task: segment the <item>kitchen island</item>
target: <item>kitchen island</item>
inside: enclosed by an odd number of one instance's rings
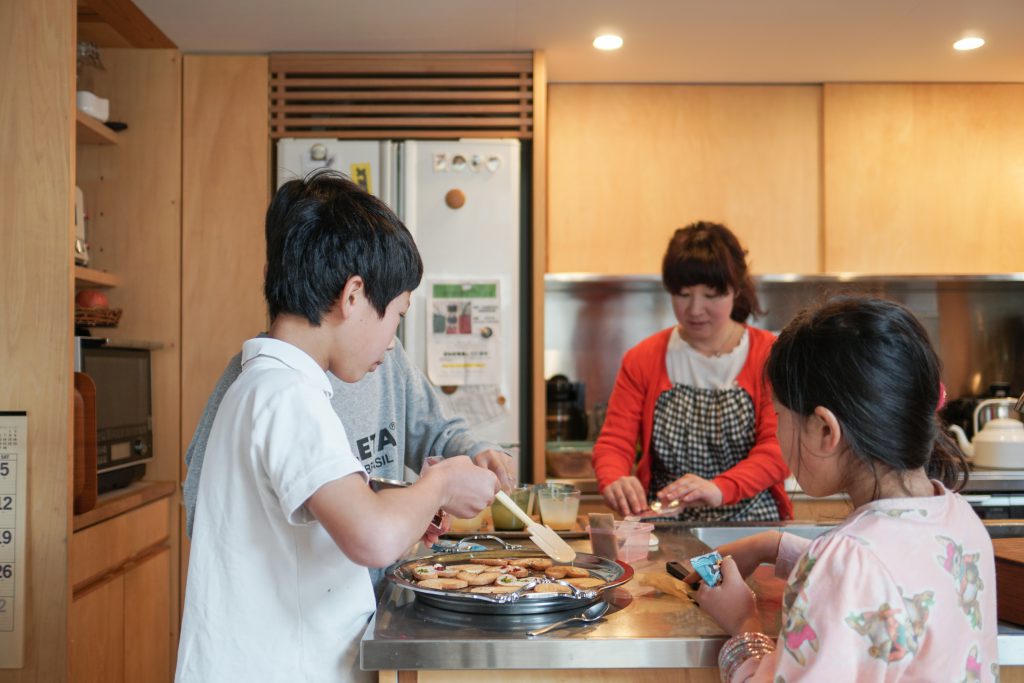
[[[655,681],[718,682],[717,654],[726,637],[719,627],[687,597],[682,583],[665,573],[666,561],[688,559],[729,538],[731,530],[737,535],[749,533],[750,527],[781,528],[810,537],[825,528],[796,524],[754,524],[702,527],[680,524],[659,524],[655,532],[660,542],[646,560],[633,563],[635,574],[631,582],[606,594],[611,607],[603,620],[594,623],[569,625],[532,638],[525,632],[579,612],[569,611],[551,615],[497,616],[463,614],[428,606],[415,600],[412,592],[391,585],[385,589],[376,615],[369,625],[361,645],[362,667],[380,671],[380,681],[408,683],[434,681],[496,681],[541,683],[582,680],[602,682]],[[760,567],[749,582],[758,596],[762,619],[772,636],[778,631],[784,581],[774,577],[771,567]],[[1024,681],[1024,662],[1024,629],[1001,623],[998,647],[1003,681]],[[1020,523],[991,524],[992,536],[1022,535],[1024,528]],[[589,540],[573,541],[578,551],[590,552]]]

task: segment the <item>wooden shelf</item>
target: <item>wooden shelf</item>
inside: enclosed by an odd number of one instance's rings
[[[118,144],[118,134],[109,128],[102,122],[95,118],[81,111],[76,110],[76,144]]]
[[[102,271],[75,265],[75,287],[117,287],[120,283],[119,278],[115,275]]]
[[[127,487],[102,494],[98,497],[96,505],[92,510],[79,515],[74,515],[73,530],[77,532],[88,527],[149,503],[160,498],[172,495],[178,486],[175,482],[165,481],[142,481],[131,484]]]

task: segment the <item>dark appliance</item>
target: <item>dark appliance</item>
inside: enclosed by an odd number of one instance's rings
[[[991,398],[1005,398],[1011,396],[1011,385],[1007,382],[996,381],[990,385],[987,392],[980,396],[965,396],[949,400],[940,412],[940,415],[946,424],[952,424],[960,426],[965,433],[968,439],[974,439],[973,416],[975,409],[981,401]]]
[[[89,375],[95,386],[97,487],[100,493],[126,486],[144,476],[147,462],[152,459],[151,362],[149,349],[99,338],[75,337],[75,370]]]
[[[548,379],[546,385],[546,440],[550,442],[555,441],[581,441],[587,438],[587,421],[584,406],[584,384],[576,382],[571,382],[565,375],[557,374]]]

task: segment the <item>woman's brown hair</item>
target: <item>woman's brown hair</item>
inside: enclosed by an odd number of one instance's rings
[[[711,222],[699,221],[676,230],[671,239],[663,259],[662,278],[664,286],[670,294],[678,294],[683,288],[698,285],[704,285],[723,293],[731,290],[736,295],[730,318],[742,323],[751,315],[762,315],[764,311],[760,307],[746,261],[747,253],[733,233],[724,225]]]

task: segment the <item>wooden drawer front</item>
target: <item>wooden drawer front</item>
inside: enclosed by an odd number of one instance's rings
[[[169,539],[169,498],[164,498],[77,532],[73,535],[71,553],[71,583],[75,589],[109,572],[116,570],[127,561],[144,550]]]

